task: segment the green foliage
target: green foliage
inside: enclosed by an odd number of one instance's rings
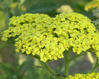
[[[21,64],[19,66],[19,64],[16,66],[14,66],[8,63],[0,63],[0,68],[1,74],[0,75],[0,79],[30,79],[34,78],[37,79],[41,79],[46,78],[47,79],[48,78],[47,75],[44,74],[47,73],[42,70],[44,69],[41,69],[33,68],[33,62],[32,58],[28,57],[27,57],[26,61],[25,61]]]
[[[44,2],[43,2],[39,4],[32,5],[29,10],[26,11],[27,14],[27,12],[30,13],[41,13],[45,12],[50,11],[57,8],[57,5],[55,3],[46,1]]]
[[[0,63],[0,69],[2,70],[3,74],[0,75],[4,75],[5,78],[8,79],[6,78],[10,79],[14,74],[12,69],[14,69],[14,68],[11,64],[7,63]]]
[[[93,12],[93,16],[97,18],[99,18],[99,9],[95,9]]]
[[[94,23],[94,24],[97,30],[99,30],[99,19],[96,20],[92,22]]]

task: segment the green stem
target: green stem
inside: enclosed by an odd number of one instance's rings
[[[91,73],[99,66],[98,59],[97,57],[96,64],[95,65],[89,73]]]
[[[64,53],[65,65],[65,75],[67,78],[69,71],[69,61],[70,51],[65,51]]]
[[[46,71],[47,71],[51,74],[58,78],[59,79],[65,79],[62,77],[57,75],[47,64],[48,63],[45,63],[41,61],[40,60],[41,65],[45,67]]]

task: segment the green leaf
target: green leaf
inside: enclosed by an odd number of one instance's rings
[[[22,6],[23,6],[26,1],[27,0],[24,0],[22,4],[21,2],[20,8],[19,6],[19,10],[17,5],[16,9],[17,7],[15,15],[17,16],[18,15],[21,13],[22,15],[21,10]]]
[[[28,64],[27,65],[27,61],[25,61],[20,65],[19,65],[16,72],[16,76],[20,76],[18,77],[22,78],[25,72],[25,68],[26,68]]]
[[[0,11],[3,11],[3,8],[0,7]]]
[[[5,43],[1,43],[0,45],[0,49],[7,47],[9,46]]]
[[[12,76],[14,74],[13,67],[11,64],[7,63],[0,63],[0,70],[1,70],[8,76]]]
[[[3,0],[1,1],[5,3],[4,4],[8,7],[10,7],[10,6],[13,2],[13,0]]]
[[[33,68],[43,68],[45,67],[39,66],[33,66]]]
[[[57,5],[55,3],[49,2],[44,2],[39,4],[33,5],[31,7],[28,11],[25,12],[30,13],[37,13],[50,11],[57,8]]]

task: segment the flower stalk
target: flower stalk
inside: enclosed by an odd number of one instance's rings
[[[95,71],[96,68],[99,67],[98,59],[97,57],[96,63],[92,69],[91,69],[90,73],[93,73],[91,72]]]
[[[67,77],[69,74],[69,61],[70,51],[66,51],[65,49],[64,56],[65,62],[64,60],[65,64],[65,76]]]
[[[64,79],[64,78],[56,74],[48,65],[48,64],[41,61],[40,60],[41,65],[45,68],[46,71],[54,76],[59,79]]]

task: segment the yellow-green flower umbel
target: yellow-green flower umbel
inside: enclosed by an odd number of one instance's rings
[[[99,10],[99,0],[94,0],[90,1],[90,2],[86,4],[85,9],[87,11],[91,9],[93,9],[98,8]]]
[[[18,15],[17,17],[15,16],[10,19],[10,25],[13,27],[10,27],[2,33],[3,35],[3,36],[2,40],[7,41],[14,41],[16,47],[17,47],[16,51],[18,52],[21,51],[22,53],[31,54],[34,56],[36,55],[40,57],[40,60],[45,62],[49,60],[56,60],[64,57],[63,54],[63,53],[66,49],[67,51],[71,49],[69,48],[72,48],[73,52],[77,54],[81,54],[82,52],[89,51],[89,49],[92,49],[96,54],[98,58],[99,56],[99,44],[98,39],[99,41],[99,35],[98,35],[96,30],[94,26],[91,22],[91,20],[81,14],[77,13],[70,13],[57,15],[55,18],[52,18],[45,14],[28,14],[30,13],[22,15],[19,17]]]
[[[93,73],[82,74],[78,73],[79,74],[70,75],[64,79],[99,79],[99,73],[97,73],[93,72]]]

